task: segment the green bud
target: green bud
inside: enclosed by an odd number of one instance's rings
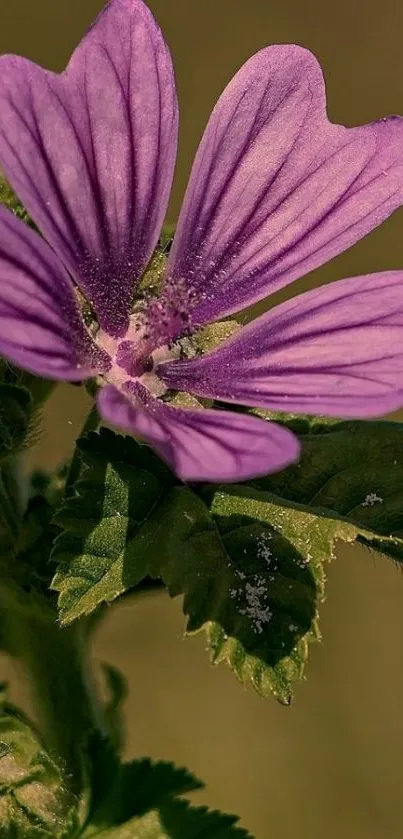
[[[0,835],[4,839],[47,839],[68,837],[76,826],[74,799],[65,786],[61,771],[45,752],[37,734],[17,712],[2,709],[0,715]]]

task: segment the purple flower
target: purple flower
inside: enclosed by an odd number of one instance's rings
[[[154,18],[141,0],[111,0],[75,51],[65,72],[57,76],[16,55],[0,58],[0,164],[43,235],[43,239],[6,210],[0,208],[0,353],[20,366],[43,376],[63,380],[98,379],[98,407],[103,419],[146,439],[184,480],[233,481],[281,469],[298,457],[298,441],[286,428],[244,413],[193,406],[177,407],[169,398],[178,390],[206,399],[270,409],[349,417],[376,417],[403,405],[403,273],[396,271],[346,279],[301,295],[269,311],[203,356],[196,354],[195,334],[205,326],[239,311],[329,260],[373,229],[403,202],[403,119],[394,117],[350,130],[327,121],[321,68],[310,52],[297,46],[274,46],[261,50],[240,69],[220,98],[210,118],[196,156],[159,296],[139,284],[157,243],[168,202],[176,154],[178,114],[173,71],[169,52]],[[92,320],[83,315],[85,297],[92,308]]]

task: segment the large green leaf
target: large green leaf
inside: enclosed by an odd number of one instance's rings
[[[51,559],[58,563],[58,571],[53,581],[53,588],[59,592],[60,620],[66,624],[85,614],[89,614],[103,602],[109,602],[146,576],[145,563],[139,553],[143,543],[143,532],[152,528],[164,495],[168,495],[175,479],[148,447],[138,444],[131,438],[125,438],[103,428],[100,433],[92,433],[79,442],[83,462],[81,478],[76,485],[76,494],[69,498],[55,517],[55,522],[62,530],[55,543]]]
[[[301,677],[308,652],[308,641],[319,637],[318,624],[318,608],[324,594],[325,562],[331,559],[336,537],[351,541],[357,536],[354,527],[335,518],[321,518],[302,506],[291,507],[277,496],[242,485],[220,488],[212,495],[211,510],[228,556],[227,577],[231,603],[222,600],[220,611],[213,620],[205,623],[214,662],[227,661],[242,682],[251,681],[258,692],[265,696],[271,692],[287,705],[292,699],[292,682]]]
[[[316,635],[317,604],[323,593],[323,560],[329,558],[332,549],[333,527],[317,533],[316,518],[301,510],[289,519],[280,503],[273,502],[265,493],[243,487],[215,492],[211,507],[218,529],[203,500],[185,487],[154,484],[149,473],[121,461],[111,459],[101,469],[98,458],[90,468],[86,451],[86,472],[79,484],[79,496],[69,501],[57,520],[67,528],[57,539],[53,556],[61,563],[54,582],[60,593],[60,612],[62,621],[68,623],[102,603],[111,601],[145,577],[162,578],[171,595],[184,594],[184,610],[188,617],[188,632],[204,630],[209,639],[213,661],[226,660],[243,682],[250,681],[261,694],[275,693],[284,703],[290,701],[290,681],[301,675],[309,634]],[[139,481],[154,492],[150,506],[140,507],[148,496],[138,494]],[[298,540],[303,528],[308,535],[303,543]],[[80,511],[79,518],[70,514],[72,508]],[[91,437],[91,445],[101,442]]]

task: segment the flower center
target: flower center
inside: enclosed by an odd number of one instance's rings
[[[168,389],[155,373],[155,367],[163,361],[180,357],[181,351],[179,344],[175,344],[180,338],[191,335],[193,330],[191,313],[195,302],[195,293],[187,287],[185,282],[180,280],[171,281],[167,280],[159,297],[149,294],[137,301],[131,316],[128,330],[123,338],[117,340],[100,330],[96,336],[96,341],[111,357],[112,365],[109,371],[103,376],[104,380],[119,387],[130,380],[139,382],[156,397],[164,395]]]

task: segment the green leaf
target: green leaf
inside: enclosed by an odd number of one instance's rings
[[[324,595],[324,561],[331,558],[334,543],[337,539],[360,542],[401,562],[403,558],[403,424],[383,421],[340,421],[317,417],[272,414],[257,412],[284,424],[298,434],[302,444],[302,456],[299,463],[281,472],[253,481],[250,487],[226,488],[221,503],[215,494],[212,506],[223,541],[230,554],[238,538],[240,543],[236,550],[243,574],[241,554],[243,541],[257,534],[257,521],[266,522],[277,531],[268,542],[270,565],[275,557],[276,568],[275,579],[267,580],[267,595],[263,594],[262,609],[267,602],[272,612],[272,600],[284,571],[288,548],[278,540],[278,531],[299,554],[314,583],[313,596],[308,596],[309,583],[301,602],[295,589],[290,589],[289,608],[282,596],[279,608],[284,618],[277,633],[275,611],[267,628],[269,637],[261,639],[265,648],[259,653],[251,679],[264,679],[256,688],[265,694],[270,684],[274,692],[283,702],[291,698],[291,682],[302,675],[309,640],[318,637],[318,607]],[[223,621],[211,630],[210,642],[217,661],[226,659],[244,681],[244,668],[250,668],[251,660],[248,656],[244,664],[238,642],[234,645],[231,632],[228,640],[223,637]],[[262,667],[262,661],[271,662],[266,650],[274,643],[285,652],[273,666],[273,672]],[[302,603],[312,608],[311,628],[296,617]],[[234,599],[245,609],[245,592],[240,585]],[[292,633],[287,633],[287,618],[296,635],[292,645]],[[244,549],[248,558],[255,554],[246,543]],[[241,527],[242,515],[249,518],[249,526]]]
[[[203,500],[188,488],[159,480],[147,468],[150,451],[129,440],[123,440],[110,433],[90,436],[84,447],[85,471],[77,488],[80,495],[69,500],[56,519],[65,529],[56,541],[53,557],[60,565],[53,584],[60,593],[59,604],[61,620],[66,624],[96,608],[101,603],[111,601],[146,577],[162,578],[172,596],[184,593],[184,610],[188,617],[187,632],[205,631],[209,640],[212,662],[226,661],[244,683],[250,681],[264,697],[272,691],[283,703],[291,700],[291,681],[301,676],[309,637],[317,637],[317,606],[323,595],[323,561],[330,558],[337,522],[333,522],[324,530],[317,531],[317,517],[304,511],[284,510],[282,503],[257,490],[240,487],[215,491],[211,505],[214,521]],[[99,456],[107,452],[107,460]]]
[[[135,585],[146,576],[146,566],[139,553],[143,543],[142,533],[153,529],[153,523],[164,495],[168,493],[175,481],[174,477],[148,447],[138,444],[134,439],[115,434],[104,428],[100,433],[91,433],[78,444],[82,454],[82,474],[76,485],[76,495],[67,499],[64,505],[55,516],[55,523],[64,530],[55,541],[51,559],[59,565],[52,587],[59,592],[59,606],[61,623],[67,624],[79,617],[90,613],[102,603],[111,601],[128,588]]]
[[[133,815],[137,816],[157,807],[167,798],[181,795],[201,789],[205,785],[187,769],[183,767],[177,767],[172,762],[161,761],[155,762],[148,758],[142,758],[122,765],[119,782],[115,789],[115,795],[114,810],[116,823],[126,821]],[[135,807],[133,807],[133,796],[135,800]],[[116,794],[118,787],[119,791],[118,797]]]
[[[51,475],[34,472],[28,484],[28,504],[24,499],[25,509],[18,509],[18,503],[22,507],[20,498],[19,473],[14,474],[15,458],[10,458],[0,465],[0,535],[2,540],[1,563],[5,578],[23,589],[40,594],[54,602],[54,595],[48,591],[54,573],[49,558],[54,539],[60,530],[52,523],[52,517],[63,494],[65,479],[64,469]]]
[[[55,570],[49,560],[53,542],[59,531],[52,522],[54,507],[43,495],[36,494],[29,501],[23,517],[19,536],[16,547],[17,557],[12,570],[13,579],[20,585],[24,586],[25,590],[36,592],[53,601],[54,597],[48,590]]]
[[[226,661],[243,683],[250,682],[262,696],[272,693],[285,704],[291,701],[291,681],[301,677],[310,637],[317,637],[317,607],[323,595],[324,574],[323,562],[330,557],[339,522],[332,522],[322,530],[318,529],[317,517],[304,511],[285,510],[280,501],[252,488],[237,486],[216,489],[211,502],[211,515],[201,499],[184,487],[174,488],[159,507],[158,516],[143,533],[138,555],[150,577],[161,576],[171,596],[184,594],[183,612],[188,616],[187,633],[206,631],[213,663]],[[352,540],[356,532],[350,527]]]
[[[202,782],[186,769],[164,761],[155,762],[147,758],[135,760],[121,765],[108,741],[95,737],[91,744],[90,756],[92,767],[92,801],[88,819],[81,835],[86,839],[98,836],[111,839],[192,839],[253,839],[246,831],[236,826],[237,817],[193,807],[177,797],[202,788]]]
[[[66,624],[105,601],[109,602],[145,577],[162,578],[172,596],[184,594],[184,610],[188,617],[188,633],[203,629],[207,633],[213,661],[226,660],[243,682],[250,681],[263,696],[273,691],[284,703],[290,701],[290,682],[301,675],[309,634],[316,635],[317,602],[323,595],[323,561],[331,555],[333,531],[316,536],[316,517],[301,513],[285,524],[283,507],[271,503],[267,495],[244,487],[215,493],[211,510],[218,524],[221,537],[204,501],[184,486],[165,486],[164,492],[150,480],[151,473],[136,469],[126,457],[125,462],[109,460],[99,475],[100,460],[87,469],[79,486],[80,495],[68,503],[57,519],[68,529],[56,540],[54,555],[61,563],[53,585],[60,591],[61,618]],[[147,494],[139,495],[139,479],[146,490],[152,487],[154,506],[143,506],[139,515],[139,503],[146,504]],[[312,534],[313,544],[293,540],[303,529]],[[304,546],[316,553],[310,564],[301,551]],[[268,562],[268,551],[273,549],[280,559]],[[236,529],[232,534],[229,523],[236,517]],[[80,517],[71,514],[72,507]]]
[[[145,447],[110,433],[88,438],[83,451],[86,469],[77,488],[79,493],[58,516],[57,522],[66,529],[56,542],[54,557],[60,565],[53,584],[59,592],[60,617],[65,624],[138,585],[146,577],[161,578],[172,596],[183,594],[188,632],[206,631],[213,663],[225,661],[243,683],[250,682],[263,697],[272,692],[283,704],[292,701],[292,683],[302,677],[310,640],[319,638],[318,607],[324,595],[325,564],[332,556],[336,540],[359,541],[399,558],[403,542],[403,426],[395,423],[371,422],[365,423],[276,416],[300,433],[303,447],[302,464],[247,485],[199,489],[209,506],[189,488],[173,484],[172,477]]]
[[[188,802],[173,799],[165,802],[156,810],[152,810],[144,815],[133,819],[119,826],[104,830],[96,834],[84,832],[83,837],[99,835],[103,839],[254,839],[247,831],[237,825],[238,820],[236,816],[229,815],[216,811],[211,811],[204,807],[191,807]]]
[[[45,752],[35,732],[18,716],[0,711],[0,814],[1,836],[7,839],[63,839],[73,835],[78,826],[74,800],[64,784],[60,770]]]
[[[104,773],[98,773],[93,776],[95,781],[94,799],[88,825],[83,834],[89,837],[112,825],[121,825],[136,817],[140,817],[149,811],[158,809],[167,799],[197,790],[203,787],[202,782],[186,769],[164,761],[154,762],[147,758],[135,760],[121,765],[108,758],[108,749],[94,752],[106,768],[107,784],[104,783]]]
[[[272,693],[283,703],[289,704],[292,698],[292,683],[301,678],[308,653],[308,641],[318,639],[318,606],[323,598],[325,577],[324,563],[331,559],[335,538],[342,537],[349,540],[355,539],[355,529],[334,519],[318,521],[317,515],[302,507],[291,507],[275,496],[241,485],[218,488],[211,501],[211,507],[228,559],[225,585],[222,579],[223,594],[217,605],[217,613],[213,620],[205,615],[205,625],[214,662],[226,661],[243,684],[250,681],[260,695],[266,696]]]
[[[288,501],[305,505],[313,510],[330,511],[357,525],[357,539],[395,559],[403,562],[403,423],[387,421],[341,421],[292,415],[278,415],[265,412],[256,412],[281,422],[297,432],[302,444],[302,455],[299,463],[277,474],[253,481],[253,485],[282,497]]]

